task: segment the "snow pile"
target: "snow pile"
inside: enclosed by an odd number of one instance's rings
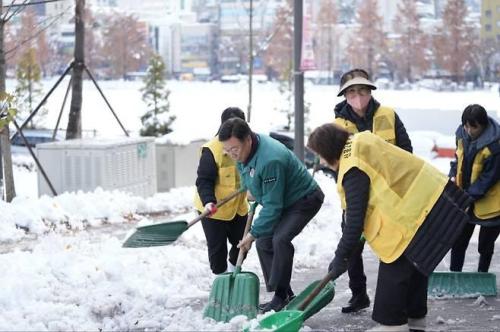
[[[191,186],[172,190],[167,193],[159,193],[150,198],[141,198],[119,191],[105,191],[99,188],[92,192],[64,193],[56,197],[41,196],[38,200],[24,197],[16,197],[10,204],[0,200],[0,208],[2,212],[0,219],[0,242],[11,240],[18,240],[24,237],[25,230],[32,234],[44,234],[51,231],[64,232],[76,231],[105,224],[114,224],[128,222],[134,218],[143,218],[134,214],[139,213],[161,211],[172,213],[185,212],[191,205],[194,190]]]

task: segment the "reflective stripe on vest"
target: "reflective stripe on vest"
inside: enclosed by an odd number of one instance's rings
[[[343,177],[351,168],[356,167],[368,175],[370,179],[370,191],[363,232],[365,238],[379,258],[386,263],[390,263],[400,257],[442,193],[447,182],[448,178],[438,170],[421,159],[393,145],[389,144],[374,134],[365,131],[351,136],[344,147],[340,160],[337,187],[341,200],[342,208],[346,209],[345,194],[342,184]]]
[[[204,145],[201,148],[207,147],[212,152],[218,170],[218,174],[215,185],[215,194],[217,201],[219,201],[240,188],[240,177],[234,161],[227,155],[223,151],[223,144],[215,137]],[[237,214],[242,216],[248,213],[248,203],[245,195],[240,195],[230,201],[218,209],[216,213],[209,218],[213,219],[224,220],[232,220],[235,216]],[[195,194],[194,204],[196,209],[201,212],[205,209],[197,191]]]
[[[479,219],[489,219],[500,216],[500,181],[499,181],[489,189],[487,193],[480,199],[475,202],[473,211],[475,216]],[[471,173],[470,185],[472,185],[479,177],[483,169],[484,161],[492,154],[488,147],[483,147],[476,155],[473,162]],[[456,182],[459,187],[463,189],[463,171],[464,151],[463,140],[459,139],[457,143],[457,149],[456,153],[457,157],[457,165]]]
[[[384,106],[380,106],[376,111],[373,118],[373,125],[372,132],[376,135],[382,138],[386,141],[392,144],[396,144],[395,123],[395,111],[391,108]],[[358,131],[356,124],[352,122],[343,118],[335,118],[334,123],[342,127],[351,133],[357,133]]]

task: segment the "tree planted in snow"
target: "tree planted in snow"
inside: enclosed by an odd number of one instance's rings
[[[328,73],[328,84],[333,84],[335,63],[334,65],[334,51],[339,48],[338,35],[336,35],[335,26],[337,22],[337,13],[338,11],[334,2],[330,0],[322,0],[320,4],[320,10],[318,14],[315,35],[315,50],[314,48],[316,64],[320,70],[326,70]]]
[[[145,86],[141,89],[143,101],[146,103],[148,109],[146,113],[140,118],[143,126],[140,131],[140,136],[159,136],[167,134],[172,131],[171,125],[175,119],[175,116],[169,114],[170,107],[169,100],[170,90],[166,87],[165,72],[165,65],[162,59],[158,54],[151,57],[147,71],[147,74],[144,80]]]
[[[437,28],[435,32],[433,41],[435,54],[435,60],[440,68],[447,70],[455,82],[461,82],[464,78],[465,72],[473,66],[473,60],[470,51],[479,48],[479,30],[467,21],[468,13],[467,5],[464,0],[448,0],[443,12],[443,22],[442,26]]]
[[[36,102],[41,99],[42,95],[41,74],[41,69],[36,60],[35,48],[28,48],[22,55],[17,65],[16,72],[17,85],[15,89],[16,103],[18,111],[18,116],[22,119],[26,119],[33,110],[36,105]],[[36,128],[42,123],[46,115],[47,111],[42,108],[28,125],[29,128]]]
[[[397,38],[395,38],[393,46],[391,50],[391,56],[396,69],[397,74],[401,81],[406,81],[413,82],[416,77],[420,77],[429,67],[428,49],[427,45],[428,41],[421,27],[416,4],[414,0],[403,0],[398,5],[398,12],[393,23]]]
[[[143,22],[139,21],[134,15],[127,15],[116,13],[108,19],[109,21],[104,28],[103,38],[106,46],[103,50],[103,56],[108,59],[112,77],[115,78],[126,78],[127,73],[137,71],[143,68],[147,65],[147,60],[151,53],[151,49],[148,42],[148,32],[147,25]]]
[[[274,72],[276,72],[278,77],[282,80],[287,78],[287,72],[292,65],[293,45],[293,5],[291,0],[284,1],[276,12],[273,24],[273,36],[272,41],[266,49],[264,57],[266,64]]]
[[[378,4],[377,0],[367,0],[362,2],[358,8],[357,15],[357,27],[349,39],[347,50],[348,60],[353,68],[365,68],[372,76],[376,76],[376,71],[379,63],[385,59],[386,45],[387,43],[385,34],[383,30],[383,19],[378,13]]]

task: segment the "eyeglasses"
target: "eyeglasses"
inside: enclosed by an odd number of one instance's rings
[[[226,154],[233,155],[238,155],[242,148],[241,146],[234,146],[232,147],[224,147],[223,149]]]
[[[362,96],[366,96],[370,94],[372,90],[365,86],[353,86],[346,89],[345,94],[346,97],[353,97],[356,95]]]

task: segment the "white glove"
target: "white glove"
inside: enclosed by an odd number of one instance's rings
[[[210,216],[216,213],[217,211],[217,205],[211,202],[209,203],[207,203],[204,208],[205,212],[206,212],[210,213],[207,215]]]

